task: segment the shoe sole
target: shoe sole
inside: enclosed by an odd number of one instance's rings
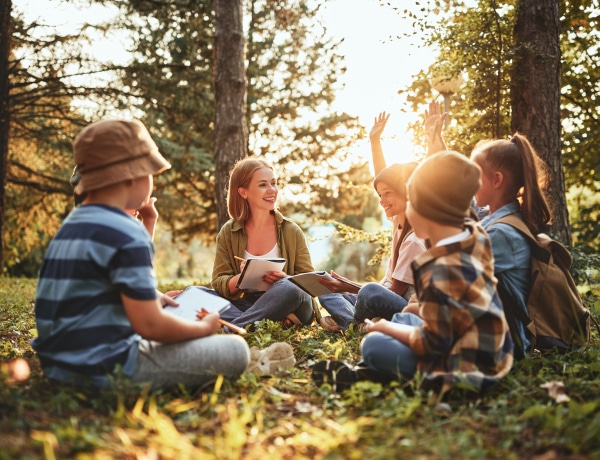
[[[266,355],[269,361],[269,372],[274,373],[278,370],[287,370],[291,368],[295,365],[295,359],[292,347],[286,343],[274,343],[265,350]]]
[[[357,381],[356,374],[347,364],[341,361],[329,360],[319,362],[312,366],[312,378],[318,388],[325,383],[330,384],[334,392],[341,392],[349,388]]]

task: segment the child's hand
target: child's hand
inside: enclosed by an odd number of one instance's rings
[[[159,296],[159,300],[161,304],[162,308],[168,305],[171,306],[179,306],[179,304],[175,299],[175,297],[184,292],[180,290],[176,290],[174,291],[168,291],[168,292],[163,294],[163,293],[158,292]]]
[[[365,319],[364,322],[367,326],[366,328],[368,333],[369,332],[383,332],[388,321],[384,319],[381,319],[376,322],[373,322],[373,321],[369,319]]]
[[[385,112],[382,112],[375,118],[373,126],[369,134],[369,139],[379,139],[384,130],[388,120],[389,120],[390,115]]]
[[[139,216],[143,221],[150,220],[154,220],[154,221],[158,219],[158,211],[155,206],[155,202],[157,201],[157,197],[151,197],[149,200],[142,204],[142,205],[137,211]]]
[[[219,318],[219,314],[215,312],[207,314],[199,310],[196,315],[197,320],[202,321],[202,324],[206,326],[208,334],[213,334],[217,332],[220,328]]]
[[[425,122],[424,124],[427,137],[428,150],[428,154],[432,154],[447,149],[442,135],[442,131],[448,116],[447,112],[442,113],[440,105],[437,101],[431,101],[429,104],[429,110],[425,110]]]

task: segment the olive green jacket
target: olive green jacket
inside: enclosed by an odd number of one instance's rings
[[[222,226],[217,236],[217,246],[211,282],[212,288],[225,298],[232,299],[239,297],[239,293],[231,295],[228,285],[230,279],[240,273],[240,263],[235,257],[244,258],[244,252],[247,246],[247,237],[243,223],[231,219]],[[289,275],[314,271],[306,239],[302,230],[297,224],[290,219],[283,216],[278,210],[274,211],[277,228],[277,242],[281,258],[287,259],[283,271]]]

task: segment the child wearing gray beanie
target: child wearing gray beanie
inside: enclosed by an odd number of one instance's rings
[[[411,207],[422,216],[441,224],[462,228],[465,218],[469,216],[472,199],[481,186],[481,170],[477,164],[467,159],[464,155],[451,151],[444,151],[435,155],[435,161],[425,161],[415,170],[407,184],[407,194]]]

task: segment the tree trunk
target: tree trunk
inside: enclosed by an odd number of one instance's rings
[[[9,123],[10,123],[9,90],[9,78],[8,80],[9,68],[8,61],[9,55],[11,31],[11,14],[12,0],[4,0],[0,2],[0,183],[0,273],[4,272],[4,251],[5,247],[4,242],[4,224],[6,197],[5,191],[8,155]]]
[[[565,194],[564,175],[561,156],[560,81],[561,69],[561,54],[559,44],[559,0],[521,0],[518,5],[517,18],[514,31],[517,49],[513,70],[511,89],[512,111],[511,127],[514,132],[518,131],[526,135],[548,168],[549,178],[546,193],[552,215],[552,229],[560,241],[567,245],[571,245],[571,238]]]
[[[215,91],[215,152],[214,156],[215,164],[218,230],[227,221],[228,217],[226,198],[227,191],[228,173],[236,161],[245,157],[247,153],[248,134],[245,118],[246,109],[245,102],[246,93],[245,62],[244,50],[245,42],[243,27],[242,0],[216,0],[215,65],[214,83]]]

